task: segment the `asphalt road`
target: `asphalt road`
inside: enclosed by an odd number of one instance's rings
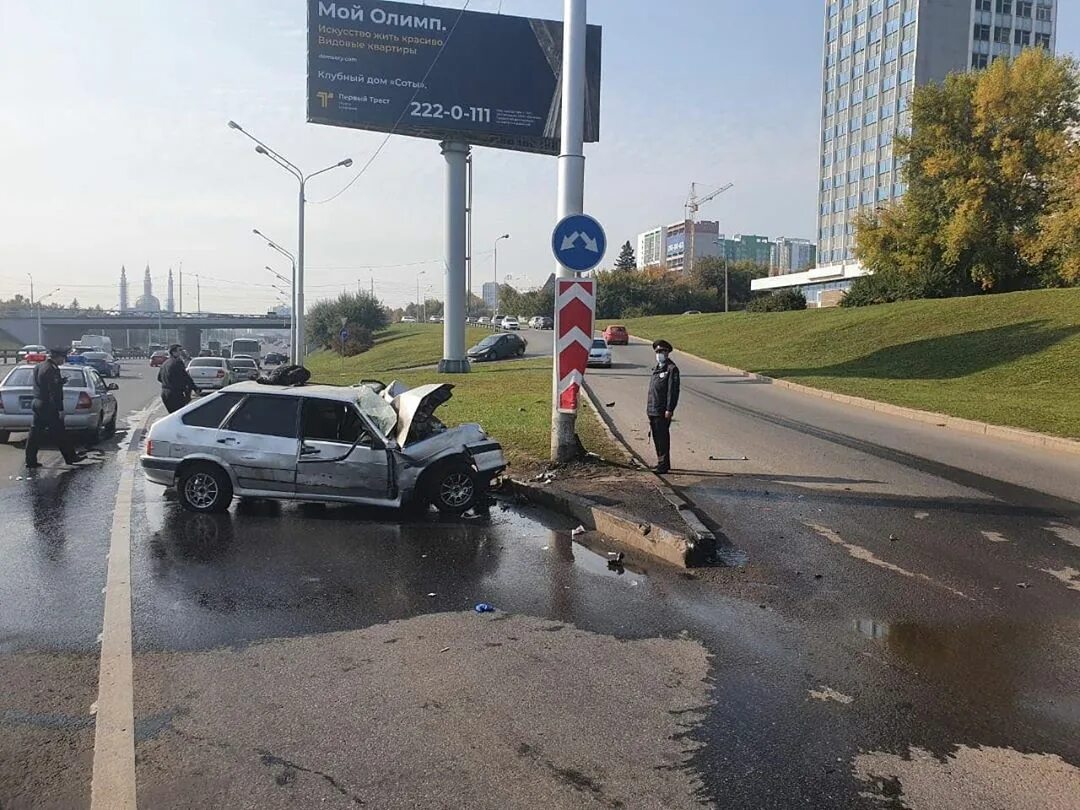
[[[142,807],[690,807],[702,803],[741,808],[1071,807],[1080,790],[1080,664],[1076,648],[1080,594],[1038,568],[1080,567],[1075,502],[987,476],[958,484],[942,470],[784,426],[713,404],[705,407],[709,434],[680,452],[777,433],[813,446],[785,452],[800,469],[819,455],[821,474],[784,473],[785,457],[755,452],[752,472],[733,466],[675,479],[722,528],[744,564],[689,573],[641,562],[611,572],[594,537],[571,538],[570,524],[507,502],[487,514],[453,521],[358,509],[239,504],[222,517],[188,515],[167,494],[136,476],[130,505],[117,494],[128,457],[118,436],[95,469],[47,472],[32,481],[4,480],[0,499],[7,521],[0,581],[0,806],[87,807],[90,797],[102,608],[111,528],[130,520],[135,782]],[[618,387],[615,410],[638,414],[643,370],[628,365],[589,379]],[[155,388],[145,380],[122,388],[130,423],[144,424]],[[492,615],[471,610],[481,600],[498,608]],[[531,351],[551,335],[529,332]],[[617,349],[617,360],[631,365],[638,356]]]

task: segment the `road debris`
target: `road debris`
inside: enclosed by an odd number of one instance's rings
[[[580,536],[580,535],[585,533],[586,529],[581,525],[578,526],[571,531],[571,536],[574,537]]]
[[[615,407],[616,403],[613,401],[609,403],[605,403],[605,407],[611,408]]]
[[[495,608],[490,604],[485,602],[481,602],[476,605],[474,609],[478,614],[495,612]]]
[[[1019,582],[1016,584],[1018,588],[1025,589],[1029,588],[1031,586],[1026,582]]]
[[[747,456],[737,457],[719,457],[711,455],[707,458],[711,461],[747,461],[749,460]]]
[[[436,593],[432,592],[431,592],[427,594],[427,597],[431,598],[435,598],[437,595]]]
[[[890,533],[889,537],[889,541],[894,542],[898,541],[900,538],[895,535]]]

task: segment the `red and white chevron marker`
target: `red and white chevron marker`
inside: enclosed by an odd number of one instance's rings
[[[595,281],[582,279],[558,279],[557,286],[555,333],[557,337],[557,376],[558,412],[576,414],[581,386],[583,382],[592,341],[595,306]]]

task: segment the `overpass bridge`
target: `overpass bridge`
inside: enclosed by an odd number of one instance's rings
[[[288,330],[291,325],[291,316],[208,313],[136,313],[128,312],[53,310],[44,309],[40,312],[28,310],[0,312],[0,329],[21,345],[37,343],[40,319],[42,343],[47,346],[67,346],[85,334],[101,334],[109,336],[117,347],[125,347],[141,340],[136,333],[148,333],[145,343],[157,341],[154,336],[169,331],[175,331],[181,344],[190,352],[198,352],[202,345],[202,332],[209,330],[251,330],[255,331]]]

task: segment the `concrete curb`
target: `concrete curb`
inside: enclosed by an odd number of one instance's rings
[[[605,408],[603,408],[586,382],[582,387],[586,395],[586,400],[600,419],[601,423],[609,437],[624,448],[639,464],[643,472],[650,472],[654,479],[654,483],[664,498],[675,507],[693,537],[697,541],[711,545],[715,543],[715,536],[694,511],[692,505],[678,494],[662,477],[650,471],[646,460],[640,456],[623,436]]]
[[[680,353],[725,372],[742,375],[750,379],[758,380],[803,394],[904,418],[960,432],[992,438],[1033,447],[1058,451],[1073,454],[1080,454],[1080,441],[1043,434],[1018,428],[996,425],[872,400],[816,388],[743,370],[703,358],[680,349]],[[630,337],[645,343],[650,342],[637,336]]]
[[[580,497],[507,478],[504,486],[512,492],[541,507],[573,517],[587,530],[600,532],[625,547],[682,568],[689,568],[707,562],[711,552],[711,544],[699,544],[690,538],[651,524],[641,523]]]

